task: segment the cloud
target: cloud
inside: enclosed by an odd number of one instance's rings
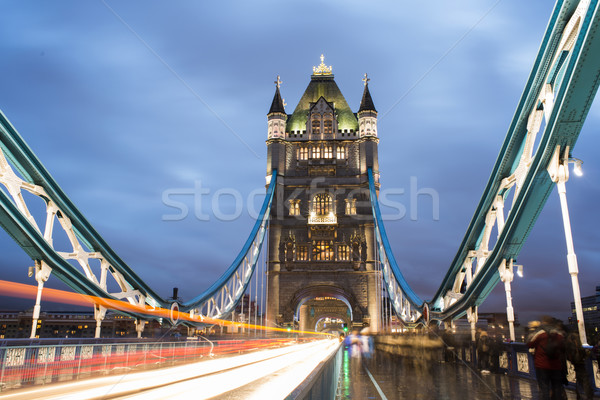
[[[104,237],[142,277],[165,296],[177,285],[184,296],[192,297],[210,285],[230,263],[252,228],[253,220],[246,215],[233,222],[200,221],[192,217],[177,223],[166,223],[160,217],[173,211],[161,202],[164,190],[192,187],[197,179],[213,191],[233,187],[245,196],[264,184],[266,157],[266,113],[274,92],[272,80],[280,73],[284,82],[281,91],[291,113],[308,83],[311,70],[323,53],[352,109],[357,110],[362,92],[362,73],[369,72],[371,94],[380,113],[380,157],[383,187],[408,187],[410,175],[418,177],[420,185],[437,190],[440,198],[440,221],[431,221],[424,207],[417,221],[404,220],[386,225],[406,277],[424,299],[433,295],[453,258],[485,186],[535,56],[552,7],[544,3],[511,4],[502,1],[481,19],[496,2],[475,2],[414,4],[341,2],[297,4],[266,2],[230,5],[224,3],[169,5],[158,2],[108,3],[152,49],[147,47],[101,3],[64,2],[50,6],[41,1],[7,4],[0,18],[1,83],[0,106],[54,177]],[[516,312],[559,310],[563,319],[572,295],[564,269],[564,237],[554,192],[518,259],[526,266],[526,284],[516,283],[514,292]],[[586,178],[569,182],[569,201],[582,278],[582,295],[592,295],[598,257],[595,203],[598,194],[597,131],[600,115],[597,104],[593,105],[576,150],[585,163]],[[0,238],[1,263],[0,278],[22,281],[29,261],[6,234]],[[495,290],[489,304],[502,309],[503,293]]]

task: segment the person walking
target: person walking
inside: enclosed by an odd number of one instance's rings
[[[591,385],[590,378],[587,372],[585,362],[589,355],[582,345],[578,331],[572,331],[567,335],[565,344],[566,358],[574,367],[576,383],[576,390],[577,400],[593,400],[593,389]]]
[[[490,354],[490,346],[491,342],[486,331],[481,331],[477,345],[477,351],[480,370],[482,375],[490,374],[490,368],[489,364]]]
[[[530,334],[527,341],[527,345],[535,350],[534,357],[534,363],[540,394],[542,400],[562,400],[563,396],[564,366],[565,353],[564,332],[559,329],[552,317],[544,316],[541,324],[537,330]]]

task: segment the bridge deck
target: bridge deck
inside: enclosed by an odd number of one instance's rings
[[[353,361],[344,353],[342,373],[337,399],[381,399],[385,397],[390,400],[411,399],[486,400],[508,399],[523,400],[540,400],[537,385],[535,381],[498,374],[483,375],[469,366],[455,363],[432,362],[391,355],[383,352],[375,352],[372,359],[364,362],[364,368],[354,368]],[[567,399],[575,400],[577,395],[567,389]]]

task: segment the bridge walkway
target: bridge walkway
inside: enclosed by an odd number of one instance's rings
[[[500,374],[483,375],[469,365],[456,363],[432,362],[394,355],[376,350],[372,359],[363,361],[362,368],[356,368],[351,358],[344,352],[337,400],[366,399],[378,399],[399,400],[408,399],[487,400],[509,399],[514,400],[536,400],[540,399],[536,381]],[[574,392],[567,390],[567,399],[575,400],[576,396]]]

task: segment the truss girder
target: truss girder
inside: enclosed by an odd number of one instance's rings
[[[32,259],[45,263],[55,275],[79,293],[111,300],[125,300],[136,306],[146,307],[147,312],[121,311],[126,314],[141,318],[153,318],[151,310],[157,307],[168,309],[171,304],[159,296],[128,266],[120,259],[71,202],[4,115],[0,111],[0,189],[0,220],[0,224],[26,252]],[[222,287],[211,286],[209,290],[190,302],[182,305],[179,309],[184,312],[203,307],[211,310],[210,316],[219,317],[233,309],[243,294],[254,270],[263,241],[276,179],[274,175],[257,222],[240,255],[217,283]],[[62,229],[72,250],[60,251],[53,246],[56,229]],[[36,219],[29,203],[35,201],[40,198],[45,206],[45,215]],[[121,291],[109,294],[107,281],[110,277]],[[96,260],[100,267],[99,275],[95,272],[89,260]],[[218,293],[221,299],[211,298]],[[236,290],[231,290],[233,284]]]
[[[503,261],[516,259],[554,185],[546,171],[556,146],[573,149],[597,90],[600,78],[600,38],[598,34],[600,23],[597,0],[558,1],[552,15],[536,60],[488,183],[455,258],[435,295],[430,302],[424,303],[412,290],[400,272],[391,250],[380,215],[372,170],[368,171],[377,243],[382,274],[391,304],[403,321],[408,322],[425,314],[436,321],[458,318],[481,304],[500,280],[498,268]],[[427,305],[431,313],[423,313]],[[491,237],[495,229],[496,237]]]
[[[499,281],[498,267],[503,260],[515,260],[554,186],[547,172],[547,167],[557,146],[573,148],[598,88],[600,73],[600,38],[597,31],[600,24],[597,0],[558,1],[553,13],[533,68],[486,188],[459,249],[440,287],[431,301],[431,317],[438,319],[456,318],[465,314],[468,308],[480,305]],[[491,237],[495,228],[496,238]]]
[[[234,261],[225,273],[204,293],[182,306],[186,309],[194,310],[194,314],[213,319],[223,319],[230,315],[240,301],[246,291],[258,263],[261,248],[266,234],[272,201],[277,181],[277,171],[275,170],[272,175],[265,199],[254,228],[244,246]]]

